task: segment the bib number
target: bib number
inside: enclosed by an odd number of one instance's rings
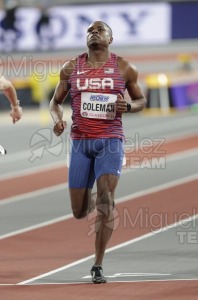
[[[116,115],[115,106],[115,102],[117,99],[117,95],[113,94],[105,94],[85,92],[81,94],[81,115],[82,117],[99,119],[103,119],[112,120],[114,119]]]

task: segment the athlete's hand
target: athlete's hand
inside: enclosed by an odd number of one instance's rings
[[[116,107],[116,111],[120,112],[121,113],[125,113],[127,110],[127,102],[126,102],[121,94],[118,94],[116,102],[115,101]]]
[[[12,119],[13,123],[15,123],[19,120],[21,119],[22,115],[22,107],[18,106],[13,106],[11,111],[10,114],[10,115]]]
[[[60,136],[63,132],[64,130],[67,126],[66,121],[57,121],[54,125],[53,131],[56,136]]]

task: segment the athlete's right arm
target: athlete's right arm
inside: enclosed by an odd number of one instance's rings
[[[54,94],[50,102],[49,108],[51,116],[54,122],[54,132],[58,137],[63,132],[66,127],[66,122],[62,120],[63,116],[63,109],[62,105],[70,89],[70,85],[69,85],[68,81],[72,72],[73,72],[75,65],[75,60],[72,60],[64,64],[60,72],[60,78],[55,90]]]

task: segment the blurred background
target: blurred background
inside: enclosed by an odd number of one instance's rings
[[[57,284],[78,282],[85,269],[85,265],[80,265],[81,272],[76,264],[94,251],[85,249],[86,242],[90,247],[87,237],[93,228],[93,217],[88,217],[80,227],[72,225],[70,198],[67,179],[69,163],[71,114],[70,105],[64,105],[64,119],[67,123],[67,128],[59,138],[53,134],[53,124],[48,108],[50,99],[57,83],[61,66],[68,60],[86,51],[86,31],[89,24],[96,20],[102,20],[112,28],[114,39],[111,50],[136,65],[139,72],[139,82],[148,100],[146,109],[137,114],[123,114],[123,124],[126,140],[124,145],[126,160],[116,193],[116,202],[121,204],[116,212],[116,220],[121,220],[113,245],[130,240],[128,246],[134,248],[115,247],[115,256],[107,259],[108,272],[114,276],[115,263],[124,257],[122,264],[116,271],[127,275],[120,280],[130,279],[143,281],[158,280],[183,280],[184,286],[174,281],[169,291],[159,284],[160,292],[155,291],[156,297],[162,296],[164,290],[171,300],[178,292],[186,294],[186,299],[190,299],[195,289],[189,279],[197,279],[198,275],[196,266],[197,256],[198,229],[196,220],[198,212],[197,202],[198,186],[198,7],[198,1],[160,1],[60,0],[0,0],[0,74],[8,78],[15,87],[23,109],[23,118],[13,125],[9,113],[10,109],[9,102],[0,91],[0,236],[1,242],[0,285],[6,284],[3,293],[12,285],[28,283],[31,277],[38,278],[34,283],[54,285],[57,292]],[[151,286],[146,290],[146,282],[143,282],[145,297],[138,293],[140,299],[150,299],[146,291],[153,291]],[[35,293],[28,289],[32,294],[20,299],[35,299]],[[13,285],[14,300],[19,295]],[[52,274],[55,269],[54,275],[42,279],[43,274]],[[44,286],[45,294],[53,289]],[[3,297],[1,291],[1,299],[11,299],[10,292],[8,297]],[[75,268],[69,271],[66,267],[71,265]],[[181,220],[192,215],[185,223]],[[18,291],[23,296],[22,285]],[[173,222],[180,225],[168,226]],[[91,263],[85,258],[85,264]],[[63,270],[60,274],[55,270]],[[159,230],[166,225],[165,230]],[[137,245],[132,242],[139,241]]]
[[[122,2],[118,1],[68,0],[0,0],[0,73],[12,81],[15,87],[22,106],[29,109],[46,106],[53,93],[58,80],[59,71],[64,62],[86,50],[86,28],[92,21],[101,20],[109,24],[113,31],[114,40],[111,50],[119,55],[123,56],[136,66],[139,72],[139,81],[148,99],[146,112],[153,112],[166,113],[188,109],[197,110],[198,102],[198,1],[126,1]],[[9,104],[2,92],[0,98],[0,111],[9,110]]]

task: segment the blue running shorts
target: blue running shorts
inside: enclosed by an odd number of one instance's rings
[[[69,188],[93,188],[94,183],[101,175],[108,174],[112,174],[120,177],[121,172],[124,153],[123,140],[116,138],[101,138],[99,139],[92,139],[72,140],[70,159],[69,174]]]

